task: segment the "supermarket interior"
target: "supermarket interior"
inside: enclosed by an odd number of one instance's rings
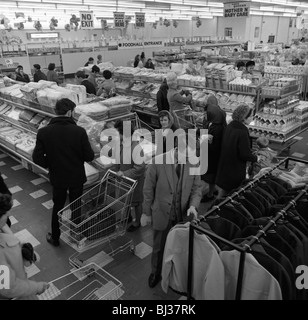
[[[306,285],[297,281],[298,267],[308,264],[308,2],[288,0],[235,1],[189,0],[0,0],[0,173],[3,180],[0,184],[0,267],[8,266],[14,288],[6,288],[0,271],[0,299],[53,300],[307,300]],[[180,156],[179,146],[167,150],[166,140],[176,129],[183,129],[188,142],[194,133],[199,165],[203,160],[200,149],[206,144],[208,172],[188,175],[189,163],[177,166]],[[125,162],[125,122],[138,134],[128,145],[140,147],[143,163]],[[116,134],[121,162],[114,165],[116,157],[106,152],[106,147]],[[154,163],[162,154],[175,156],[176,163]],[[29,244],[32,258],[25,264],[25,245]],[[161,132],[164,145],[160,149],[157,131]],[[128,158],[135,160],[133,152]]]

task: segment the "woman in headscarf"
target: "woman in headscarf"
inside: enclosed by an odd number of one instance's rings
[[[156,96],[157,100],[157,107],[159,112],[163,110],[165,110],[169,111],[169,103],[167,98],[168,90],[168,86],[166,80],[167,79],[164,79]]]
[[[174,123],[174,119],[170,112],[167,111],[167,110],[163,110],[159,112],[159,118],[161,126],[163,139],[163,153],[167,153],[165,152],[170,151],[168,147],[167,149],[167,145],[168,135],[173,132],[176,131],[177,128]],[[172,142],[175,140],[171,139],[170,142]],[[158,146],[158,150],[159,152],[159,148]]]
[[[215,96],[210,96],[207,101],[206,107],[206,111],[204,125],[204,129],[207,129],[210,136],[208,147],[208,169],[206,173],[202,176],[202,180],[209,184],[209,189],[208,193],[203,196],[201,202],[206,202],[214,200],[215,184],[217,170],[221,152],[221,148],[224,131],[226,127],[226,113],[219,107],[218,102]]]

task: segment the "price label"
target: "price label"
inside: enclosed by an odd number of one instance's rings
[[[25,168],[29,170],[30,168],[29,164],[26,160],[22,159],[21,160],[21,165]]]

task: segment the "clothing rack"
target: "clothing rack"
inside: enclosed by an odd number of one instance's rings
[[[219,236],[214,233],[199,226],[200,222],[205,220],[209,215],[213,213],[222,206],[222,204],[217,205],[215,210],[211,210],[197,221],[193,221],[190,223],[189,236],[188,268],[187,289],[187,300],[191,300],[193,272],[193,258],[194,236],[194,231],[197,231],[206,235],[227,245],[240,252],[240,257],[236,293],[235,300],[240,300],[241,298],[242,285],[244,270],[244,265],[247,251],[251,251],[251,247],[257,242],[259,242],[261,237],[265,236],[267,231],[277,224],[275,223],[288,212],[290,208],[294,207],[299,199],[308,194],[308,185],[305,188],[298,192],[297,196],[292,200],[271,219],[263,228],[259,230],[257,234],[247,243],[240,245],[235,244],[230,241]],[[250,186],[266,176],[268,174],[284,163],[286,163],[286,168],[288,167],[289,161],[293,161],[308,164],[308,161],[295,159],[295,158],[288,157],[280,162],[267,173],[249,183]],[[227,203],[237,196],[239,192],[235,192],[232,196],[228,197],[223,205]],[[239,191],[248,189],[245,187]]]
[[[287,157],[282,160],[277,164],[267,171],[262,175],[259,177],[254,179],[248,183],[248,184],[236,191],[231,195],[227,197],[222,202],[217,205],[212,207],[208,212],[201,217],[201,218],[205,219],[207,217],[211,215],[218,210],[223,206],[232,201],[245,191],[253,186],[262,179],[267,176],[276,169],[282,165],[285,164],[285,168],[288,168],[289,162],[291,160],[298,162],[307,163],[308,165],[308,161],[295,159],[296,158],[291,158]]]

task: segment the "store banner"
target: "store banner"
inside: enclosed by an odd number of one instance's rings
[[[123,12],[114,12],[114,26],[120,28],[124,28],[125,26],[125,13]]]
[[[250,2],[231,2],[227,3],[224,3],[224,17],[226,18],[230,18],[249,17],[250,11]]]
[[[80,11],[80,19],[81,29],[93,29],[94,27],[94,18],[93,11]]]
[[[159,41],[137,41],[121,42],[120,41],[118,45],[119,49],[134,48],[151,47],[162,47],[164,44],[162,40],[157,40]]]
[[[144,28],[145,26],[145,13],[136,12],[135,15],[135,25],[136,27],[140,27]]]

